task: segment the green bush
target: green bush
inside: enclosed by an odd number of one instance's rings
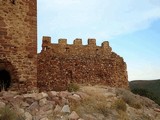
[[[136,89],[132,89],[131,92],[135,93],[133,94],[138,94],[142,96],[149,97],[153,96],[153,94],[147,90],[138,88],[134,88]]]
[[[156,96],[151,92],[148,90],[139,88],[136,88],[131,90],[134,94],[137,94],[141,96],[147,97],[155,102],[160,105],[160,97]]]
[[[79,90],[80,88],[78,84],[74,83],[70,83],[69,85],[68,83],[68,88],[67,88],[69,92],[75,92]]]
[[[25,118],[23,116],[19,115],[13,110],[7,106],[3,107],[5,108],[0,108],[0,120],[25,120]]]

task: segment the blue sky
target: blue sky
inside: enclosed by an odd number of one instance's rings
[[[144,79],[156,79],[160,78],[160,0],[38,0],[38,53],[41,49],[41,44],[42,36],[52,36],[52,43],[57,43],[59,38],[67,38],[69,44],[72,44],[75,38],[83,38],[83,44],[87,44],[87,38],[97,38],[97,45],[101,45],[102,41],[109,41],[112,50],[122,56],[127,64],[129,80]]]

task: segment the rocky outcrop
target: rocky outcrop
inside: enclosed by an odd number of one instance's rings
[[[22,116],[27,120],[107,120],[122,119],[122,120],[126,119],[131,120],[136,119],[141,120],[144,118],[151,120],[153,119],[156,120],[160,120],[159,106],[152,101],[146,98],[135,95],[126,90],[119,89],[99,86],[91,87],[82,86],[80,90],[80,91],[75,92],[61,91],[60,92],[52,91],[37,93],[19,94],[16,92],[1,92],[0,95],[0,109],[5,108],[3,107],[8,106],[17,113]],[[132,101],[132,103],[135,103],[140,104],[141,107],[134,106],[130,103],[126,101],[124,105],[127,106],[125,110],[121,109],[123,104],[118,104],[118,108],[114,106],[117,105],[117,101],[121,100],[122,98],[127,97],[124,95],[128,95],[128,101]],[[139,101],[134,101],[134,100],[138,100]]]

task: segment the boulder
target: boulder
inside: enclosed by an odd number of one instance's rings
[[[26,98],[36,98],[37,94],[38,93],[33,93],[31,94],[23,94],[23,97]]]
[[[58,105],[57,104],[53,112],[55,113],[59,113],[60,112],[62,108]]]
[[[0,101],[0,108],[3,108],[7,105],[5,103]]]
[[[84,120],[97,120],[97,118],[90,114],[84,114],[83,116]]]
[[[63,113],[70,113],[70,109],[69,105],[64,105],[61,111]]]
[[[24,120],[32,120],[32,116],[29,112],[25,112],[24,116],[25,116],[26,119]]]
[[[55,97],[59,94],[55,91],[49,91],[48,93],[49,97],[53,98],[51,97]]]
[[[154,111],[159,112],[160,112],[160,109],[156,108],[154,108]]]
[[[79,119],[79,115],[74,111],[72,111],[72,112],[68,117],[69,120],[78,120]]]
[[[68,100],[71,101],[79,102],[81,99],[79,95],[75,94],[74,95],[70,95],[68,96]]]
[[[47,104],[39,108],[40,110],[45,111],[52,110],[53,109],[53,105],[51,104]]]
[[[26,102],[22,102],[21,105],[21,107],[29,107],[30,105]]]
[[[50,120],[46,117],[41,119],[39,120]]]
[[[27,109],[27,110],[31,110],[29,111],[34,110],[39,108],[38,102],[36,101],[32,103]]]
[[[47,104],[47,100],[48,99],[44,98],[40,100],[39,101],[39,106],[45,106],[43,105]]]
[[[76,94],[80,96],[81,99],[85,99],[89,97],[89,95],[83,92],[76,92]]]
[[[66,98],[70,93],[67,91],[61,91],[60,93],[59,91],[59,96],[62,98]]]

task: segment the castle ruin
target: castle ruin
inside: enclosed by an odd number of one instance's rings
[[[100,84],[117,87],[121,87],[128,88],[128,81],[126,68],[126,64],[120,56],[113,52],[108,42],[103,42],[101,46],[96,46],[96,39],[88,39],[88,45],[82,45],[82,39],[76,39],[72,45],[67,44],[67,39],[59,39],[59,44],[51,44],[51,37],[43,37],[42,50],[37,56],[37,0],[1,0],[0,3],[0,90],[4,89],[5,90],[31,91],[35,89],[44,90],[66,90],[68,84],[72,83],[89,84],[93,85]]]
[[[88,39],[88,45],[82,45],[82,40],[80,39],[75,39],[73,45],[71,45],[67,44],[67,40],[65,39],[59,39],[59,40],[58,44],[52,44],[51,42],[51,38],[49,37],[43,37],[42,45],[42,49],[41,53],[38,54],[38,88],[40,88],[40,90],[66,90],[68,84],[73,83],[86,84],[97,85],[97,84],[110,86],[113,87],[120,87],[127,88],[128,86],[128,80],[126,68],[126,64],[123,59],[123,58],[113,52],[107,41],[103,42],[101,46],[96,46],[96,40],[94,39]]]

